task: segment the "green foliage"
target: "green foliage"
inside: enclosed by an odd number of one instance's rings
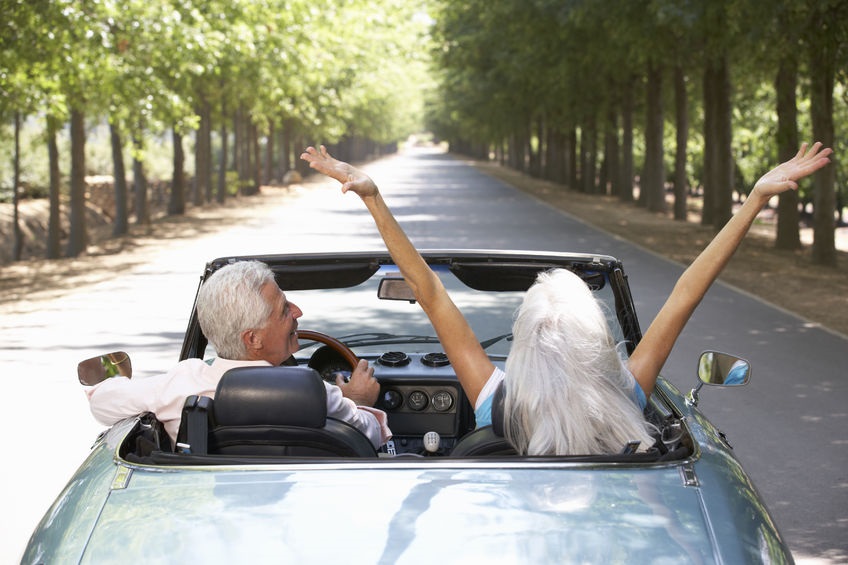
[[[813,33],[827,34],[838,53],[834,116],[838,152],[848,124],[848,16],[844,2],[830,0],[823,5],[776,0],[652,0],[643,3],[630,0],[469,0],[462,2],[442,0],[434,11],[434,60],[439,94],[427,99],[427,124],[438,137],[454,141],[497,144],[516,132],[526,131],[538,116],[546,117],[546,127],[584,129],[609,108],[615,108],[628,96],[636,110],[634,154],[637,165],[645,158],[640,145],[645,66],[650,60],[669,69],[681,64],[689,80],[689,175],[696,186],[702,180],[703,133],[702,79],[705,66],[718,57],[727,57],[733,77],[733,154],[737,166],[739,187],[743,192],[777,160],[774,82],[778,64],[783,58],[803,56],[806,31],[815,12],[833,13],[826,28]],[[801,65],[798,105],[799,128],[802,140],[811,138],[807,68]],[[669,84],[665,91],[665,158],[670,172],[675,144],[673,94]],[[837,180],[844,190],[847,167],[838,162]],[[802,198],[810,188],[801,184]]]
[[[532,124],[541,121],[554,131],[584,131],[629,98],[635,109],[634,153],[637,165],[644,159],[641,135],[646,64],[683,65],[689,79],[689,174],[696,185],[700,179],[703,121],[701,76],[711,56],[727,56],[733,73],[734,129],[733,151],[744,187],[775,161],[774,77],[779,60],[802,54],[810,38],[809,21],[823,10],[835,14],[825,32],[836,50],[835,114],[837,151],[848,149],[844,130],[848,120],[848,28],[839,0],[811,4],[777,0],[473,0],[347,0],[319,3],[302,0],[0,0],[0,187],[8,192],[11,184],[11,130],[7,127],[16,111],[26,116],[21,170],[26,185],[47,186],[47,171],[43,132],[48,114],[66,122],[71,107],[84,110],[90,130],[86,157],[90,174],[111,174],[108,140],[95,125],[111,122],[121,130],[128,145],[133,136],[145,140],[140,155],[152,180],[170,176],[170,129],[186,134],[199,127],[199,109],[208,104],[215,124],[229,124],[236,109],[244,111],[262,134],[286,124],[301,141],[333,143],[354,136],[385,145],[428,127],[439,138],[492,146],[519,132],[526,138]],[[801,56],[798,124],[802,139],[810,137],[808,76]],[[667,170],[675,146],[671,86],[665,91]],[[66,132],[59,133],[62,174],[69,172]],[[193,136],[186,136],[187,170],[191,170]],[[836,181],[844,188],[847,168],[839,162]]]
[[[208,104],[216,121],[232,119],[230,113],[241,107],[264,133],[271,123],[286,123],[310,139],[331,142],[353,134],[380,143],[396,142],[421,129],[424,91],[430,84],[427,43],[430,23],[426,15],[426,2],[355,0],[319,4],[301,0],[0,0],[0,121],[7,125],[16,111],[40,119],[27,121],[28,135],[37,140],[43,129],[43,116],[50,114],[66,121],[70,106],[85,111],[89,125],[108,121],[118,126],[127,141],[136,136],[146,140],[142,156],[148,173],[156,179],[158,166],[155,154],[170,147],[166,135],[172,127],[185,134],[199,127],[199,104]],[[46,149],[27,143],[23,164],[26,181],[46,185]],[[111,170],[108,142],[90,131],[89,173],[109,174]],[[5,129],[0,132],[0,186],[10,186],[11,134]],[[66,150],[62,148],[62,170],[67,175]]]

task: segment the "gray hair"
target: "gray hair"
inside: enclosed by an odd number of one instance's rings
[[[244,331],[263,327],[271,315],[271,307],[261,293],[263,286],[269,283],[275,283],[274,274],[266,264],[258,261],[240,261],[225,266],[211,275],[200,288],[196,304],[198,320],[202,331],[215,348],[218,355],[226,359],[241,360],[246,358],[247,352],[241,336]]]
[[[649,432],[651,428],[631,397],[633,382],[611,333],[601,306],[588,287],[577,275],[563,268],[539,274],[536,282],[528,291],[516,315],[513,327],[514,341],[506,363],[505,430],[505,435],[521,454],[535,455],[598,454],[618,453],[628,441],[639,440],[645,449],[654,443]]]

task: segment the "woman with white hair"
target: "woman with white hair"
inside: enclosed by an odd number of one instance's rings
[[[681,276],[659,313],[628,360],[614,341],[599,304],[580,277],[562,268],[541,274],[526,295],[516,315],[513,330],[513,343],[504,371],[495,367],[435,273],[431,271],[392,215],[373,180],[350,165],[332,158],[324,147],[308,147],[301,157],[314,169],[341,182],[343,193],[351,190],[360,196],[371,214],[392,257],[415,294],[416,299],[429,318],[475,412],[478,427],[490,423],[492,398],[499,385],[504,382],[505,436],[520,454],[547,455],[619,453],[627,443],[637,439],[645,450],[653,444],[649,426],[642,414],[660,371],[688,319],[738,247],[761,209],[771,197],[797,187],[796,181],[827,165],[831,151],[816,143],[809,150],[805,143],[793,158],[768,172],[757,182],[743,205]]]

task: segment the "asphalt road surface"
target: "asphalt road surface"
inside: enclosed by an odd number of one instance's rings
[[[3,538],[0,563],[16,563],[33,528],[79,464],[102,427],[92,419],[74,372],[79,360],[115,349],[129,350],[137,376],[152,375],[175,364],[200,273],[206,260],[222,255],[306,251],[378,249],[383,246],[363,206],[354,195],[341,196],[335,183],[320,181],[291,192],[280,208],[264,208],[242,224],[187,240],[165,240],[155,252],[146,251],[120,273],[40,300],[0,306],[0,364],[5,392],[5,453],[0,472],[0,503]],[[752,382],[745,388],[701,390],[700,407],[727,435],[758,488],[800,563],[848,562],[848,383],[844,377],[848,340],[719,283],[714,286],[688,325],[663,372],[682,391],[693,387],[697,357],[705,349],[723,350],[749,359],[753,367]],[[366,167],[418,248],[534,249],[608,253],[624,261],[643,328],[650,323],[684,267],[588,226],[482,174],[459,159],[421,149],[381,160]]]

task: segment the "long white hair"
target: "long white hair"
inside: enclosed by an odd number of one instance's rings
[[[598,454],[618,453],[629,441],[640,441],[643,450],[654,443],[649,431],[652,427],[632,399],[633,383],[613,338],[601,307],[586,284],[569,270],[557,269],[540,274],[518,309],[513,326],[513,344],[505,366],[504,432],[519,453],[533,455]]]

